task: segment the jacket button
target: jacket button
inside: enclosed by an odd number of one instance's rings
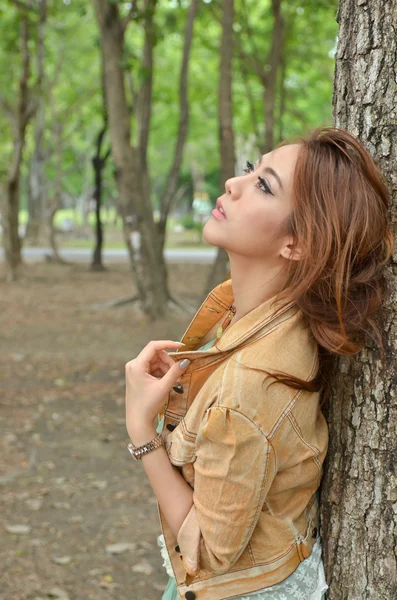
[[[196,594],[195,593],[191,591],[187,591],[185,594],[185,596],[186,600],[195,600],[196,596]]]
[[[177,385],[173,386],[173,390],[178,393],[181,394],[183,393],[183,388],[182,384],[175,384]]]
[[[180,548],[179,545],[176,545],[175,547],[175,551],[178,552],[180,552]]]
[[[173,431],[176,427],[176,425],[171,423],[168,423],[166,426],[168,430]]]
[[[317,528],[315,527],[312,532],[312,537],[315,538],[317,537]]]

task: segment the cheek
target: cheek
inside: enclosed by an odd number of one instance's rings
[[[269,203],[268,206],[260,206],[255,208],[251,208],[243,213],[242,217],[243,223],[243,230],[248,233],[261,235],[268,238],[274,235],[278,230],[283,219],[283,216],[275,205]]]

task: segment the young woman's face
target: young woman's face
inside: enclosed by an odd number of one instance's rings
[[[226,193],[218,199],[216,203],[222,205],[226,218],[222,219],[218,218],[212,214],[203,229],[203,237],[209,244],[222,247],[229,253],[240,255],[261,260],[268,259],[277,259],[286,240],[278,235],[285,220],[292,210],[292,180],[296,159],[300,148],[299,144],[290,144],[277,148],[258,159],[248,173],[228,179],[225,185]],[[269,170],[274,170],[278,177]]]

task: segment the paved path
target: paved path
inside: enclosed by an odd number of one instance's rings
[[[205,247],[201,249],[166,249],[164,252],[166,262],[178,263],[179,262],[188,263],[210,263],[215,259],[217,252],[217,247]],[[91,263],[92,250],[84,248],[66,248],[61,250],[61,255],[65,260]],[[52,255],[51,249],[47,247],[27,247],[22,250],[23,257],[26,262],[34,262],[44,260],[45,254]],[[128,255],[126,250],[122,249],[105,249],[103,252],[103,262],[124,262],[128,261]],[[4,261],[4,250],[0,247],[0,261]]]

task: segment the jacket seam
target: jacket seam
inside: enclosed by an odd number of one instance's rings
[[[303,394],[304,390],[300,389],[293,397],[289,403],[285,408],[274,425],[272,430],[270,432],[268,437],[271,438],[275,436],[279,428],[292,409],[293,409],[298,400]],[[314,369],[317,364],[317,356],[315,356],[312,367],[306,380],[307,382],[312,375],[314,371]]]
[[[290,413],[287,416],[291,424],[297,435],[305,445],[311,449],[314,453],[313,459],[319,469],[321,471],[321,467],[318,460],[320,454],[320,450],[315,446],[306,441],[304,438],[300,428],[294,416]]]
[[[246,344],[241,346],[238,350],[242,349],[241,350],[262,339],[279,328],[281,325],[291,319],[294,315],[290,316],[287,317],[287,318],[280,322],[275,324],[272,328],[263,333],[262,335],[250,341]],[[243,362],[241,362],[233,357],[234,351],[229,359],[232,360],[232,361],[247,368],[251,369],[255,368],[247,365]]]
[[[253,555],[253,553],[251,545],[251,541],[249,541],[246,548],[247,548],[248,553],[252,563],[252,566],[256,566],[255,559]]]
[[[232,345],[221,351],[222,352],[234,351],[236,344],[242,343],[246,340],[255,335],[261,328],[266,326],[270,324],[273,320],[277,320],[272,329],[265,332],[262,337],[266,336],[267,334],[276,329],[282,324],[293,318],[300,310],[294,303],[289,303],[276,313],[272,313],[266,320],[262,322],[256,327],[251,328],[249,332],[249,336],[246,334],[242,335],[240,339],[236,340]],[[292,314],[288,315],[288,312],[293,308],[297,308]],[[282,320],[278,320],[287,313],[287,317]]]
[[[261,428],[250,418],[242,412],[231,407],[220,405],[215,405],[207,409],[206,413],[217,408],[226,409],[232,412],[240,414],[243,417],[265,438],[271,451],[266,453],[266,462],[264,472],[262,479],[259,497],[263,494],[264,487],[268,477],[270,459],[269,461],[270,452],[273,453],[275,464],[275,475],[277,472],[277,457],[273,445]],[[253,519],[253,523],[251,526],[245,539],[249,541],[243,544],[243,547],[239,554],[235,557],[233,562],[237,561],[246,548],[251,538],[253,532],[258,521],[258,516],[262,509],[263,504],[259,500]]]
[[[269,565],[278,561],[289,553],[291,552],[292,548],[297,547],[297,543],[295,540],[284,552],[276,557],[276,558],[269,561],[264,561],[258,562],[254,565],[244,566],[233,570],[232,572],[238,573],[244,571],[254,568],[260,567],[265,565]],[[220,574],[213,574],[211,573],[211,577],[205,577],[205,579],[201,578],[197,579],[197,581],[204,581],[202,580],[208,581],[216,577],[219,577],[223,575],[223,573],[219,575]],[[206,573],[210,573],[210,572],[204,569],[200,570]],[[228,573],[229,571],[225,572]]]

